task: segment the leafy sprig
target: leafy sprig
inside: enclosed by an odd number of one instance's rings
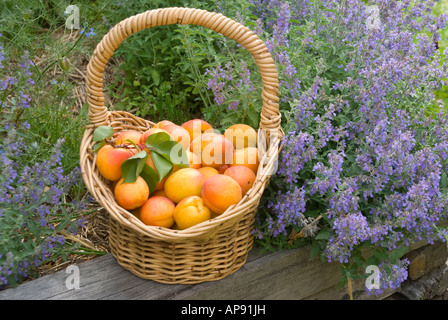
[[[188,167],[189,163],[185,148],[180,144],[172,139],[168,133],[162,132],[149,135],[144,145],[137,145],[127,140],[137,149],[138,153],[124,161],[121,166],[121,170],[124,181],[122,183],[133,183],[140,176],[146,181],[151,193],[155,190],[157,184],[172,172],[174,165],[183,168]],[[114,133],[113,127],[107,126],[100,126],[95,129],[93,136],[93,141],[97,142],[94,147],[94,151],[98,150],[107,143],[114,143],[110,141]],[[148,165],[147,161],[150,156],[154,164],[155,169]]]

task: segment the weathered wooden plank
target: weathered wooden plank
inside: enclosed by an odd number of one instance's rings
[[[404,256],[409,259],[410,263],[408,270],[410,280],[416,280],[426,274],[430,273],[434,269],[438,267],[447,261],[448,255],[447,244],[443,242],[439,241],[432,245],[428,244],[418,249],[412,251]]]
[[[187,289],[177,295],[176,299],[235,299],[239,300],[250,299],[262,300],[263,299],[274,299],[293,300],[304,299],[314,292],[321,290],[339,281],[340,276],[337,264],[331,264],[324,262],[317,258],[309,259],[309,248],[298,248],[298,249],[282,251],[261,256],[260,258],[247,263],[239,270],[235,273],[219,281],[219,284],[211,283],[205,283],[200,286],[195,286]]]
[[[23,284],[17,287],[0,291],[0,299],[168,299],[304,299],[309,293],[338,281],[338,274],[333,271],[338,267],[316,259],[309,260],[309,252],[307,248],[290,250],[260,255],[257,250],[252,250],[245,265],[238,271],[221,280],[193,285],[169,285],[141,279],[119,266],[111,254],[79,264],[80,289],[67,289],[66,283],[71,275],[63,270]]]
[[[338,284],[341,276],[338,263],[329,263],[318,258],[309,259],[309,249],[305,247],[271,253],[259,254],[257,248],[251,251],[245,265],[238,271],[221,280],[192,285],[172,285],[164,284],[139,278],[123,268],[116,262],[112,255],[107,255],[79,264],[79,289],[70,288],[73,275],[63,270],[0,292],[0,299],[4,300],[9,299],[57,299],[61,300],[76,299],[97,300],[106,299],[110,300],[117,299],[191,299],[214,300],[233,299],[239,300],[252,299],[256,300],[271,299],[293,300],[306,299],[348,299],[347,287],[339,288]],[[377,299],[381,297],[367,296],[364,289],[364,281],[353,281],[353,294],[355,299]]]
[[[402,289],[400,293],[409,300],[427,300],[434,299],[437,295],[442,299],[448,299],[448,260],[443,264],[433,269],[428,273],[420,277],[416,281],[406,280],[402,285]]]

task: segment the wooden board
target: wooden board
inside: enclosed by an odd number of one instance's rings
[[[338,263],[323,262],[318,258],[310,259],[308,247],[271,253],[260,254],[256,248],[252,250],[245,265],[238,271],[221,280],[192,285],[169,285],[141,279],[121,267],[110,254],[87,261],[78,265],[79,277],[79,289],[75,288],[74,271],[69,269],[60,271],[20,285],[16,287],[0,291],[0,300],[14,299],[27,300],[27,299],[40,300],[48,299],[67,300],[74,299],[78,300],[151,299],[158,299],[169,300],[173,299],[230,300],[242,300],[249,299],[256,300],[273,299],[292,300],[307,299],[328,299],[333,300],[348,299],[348,292],[347,287],[338,287],[341,276]],[[382,297],[366,296],[363,281],[353,282],[354,299],[379,299]],[[414,246],[413,250],[419,249]],[[434,252],[433,248],[428,248]]]

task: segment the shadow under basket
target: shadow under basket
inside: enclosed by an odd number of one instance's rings
[[[109,238],[111,252],[121,266],[141,278],[164,283],[191,284],[220,279],[236,271],[243,266],[253,245],[252,231],[259,202],[265,188],[276,167],[279,150],[279,142],[283,134],[280,124],[281,118],[278,106],[278,76],[274,62],[264,43],[248,28],[220,14],[203,10],[187,8],[164,8],[145,12],[125,19],[112,28],[103,38],[96,48],[89,62],[86,83],[89,124],[86,128],[81,142],[80,153],[80,163],[83,179],[89,191],[98,203],[110,213]],[[111,182],[103,178],[96,167],[96,153],[92,151],[94,146],[93,133],[98,126],[112,126],[115,132],[131,129],[143,132],[154,126],[153,122],[137,117],[130,113],[122,111],[111,111],[104,105],[103,86],[103,75],[107,62],[124,39],[141,30],[157,26],[177,23],[200,25],[220,33],[236,41],[251,53],[258,67],[263,84],[261,117],[258,134],[259,167],[254,185],[238,204],[231,206],[223,214],[184,230],[176,230],[146,225],[132,213],[120,207],[116,201],[111,188]]]

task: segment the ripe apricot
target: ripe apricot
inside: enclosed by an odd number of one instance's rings
[[[231,166],[227,164],[223,165],[222,165],[217,168],[218,173],[220,174],[224,174],[224,172]]]
[[[156,196],[162,196],[167,197],[166,193],[164,189],[159,189],[161,190],[156,190],[150,195],[151,197]]]
[[[129,141],[131,141],[136,144],[139,144],[140,138],[142,134],[141,132],[134,130],[126,130],[118,133],[116,136],[115,144],[118,145],[129,144],[133,144]]]
[[[190,227],[210,219],[211,218],[211,214],[210,210],[206,207],[202,198],[198,196],[189,196],[180,201],[176,206],[174,213],[174,220],[179,229],[182,230]]]
[[[185,150],[189,150],[190,140],[190,136],[187,130],[180,126],[175,124],[169,124],[165,126],[163,126],[163,130],[165,130],[172,137],[174,141],[178,142]]]
[[[234,151],[234,147],[231,141],[224,137],[223,135],[211,132],[206,132],[200,136],[195,138],[190,145],[190,151],[191,151],[201,157],[201,162],[202,166],[210,166],[216,168],[224,164],[228,164],[232,162],[233,155]]]
[[[164,188],[168,198],[172,200],[173,202],[178,203],[183,199],[189,196],[201,196],[202,185],[205,180],[204,176],[196,169],[190,168],[183,168],[170,174],[165,182]]]
[[[152,196],[141,206],[140,211],[140,218],[142,222],[146,225],[156,226],[161,227],[170,228],[174,223],[174,216],[175,204],[171,200],[166,197],[162,196]]]
[[[211,176],[214,175],[219,174],[218,170],[216,168],[210,167],[202,167],[197,170],[204,176],[205,180],[206,179]]]
[[[257,147],[257,133],[255,129],[248,125],[244,124],[234,124],[225,130],[224,136],[231,141],[236,149],[241,149],[249,147]]]
[[[213,127],[209,123],[204,120],[200,119],[193,119],[186,122],[181,125],[183,128],[187,130],[190,136],[190,141],[193,141],[193,139],[199,136],[203,133],[208,130],[213,130]]]
[[[163,120],[158,122],[152,127],[154,128],[158,128],[163,129],[163,127],[170,124],[174,124],[174,123],[168,120]]]
[[[249,168],[245,166],[237,165],[236,166],[232,166],[227,169],[224,173],[224,175],[230,176],[232,178],[240,185],[242,191],[242,195],[244,198],[244,196],[252,187],[255,182],[256,178],[256,176],[254,172]]]
[[[127,210],[132,210],[137,208],[143,205],[148,198],[150,193],[149,188],[147,184],[143,178],[139,176],[134,183],[124,183],[124,178],[120,179],[115,187],[114,193],[118,204],[122,207]]]
[[[202,197],[206,206],[213,212],[219,215],[226,211],[230,206],[238,203],[242,198],[242,193],[240,185],[232,178],[230,176],[219,174],[207,178],[203,184],[202,189]]]
[[[249,147],[245,148],[236,150],[233,156],[233,161],[231,165],[232,166],[241,165],[245,166],[249,168],[256,174],[258,169],[259,163],[258,148],[252,147]]]
[[[122,163],[127,159],[135,155],[136,151],[135,149],[130,149],[122,147],[117,147],[107,144],[98,151],[96,161],[96,165],[98,169],[100,174],[105,178],[111,181],[117,181],[122,177],[121,168]]]

